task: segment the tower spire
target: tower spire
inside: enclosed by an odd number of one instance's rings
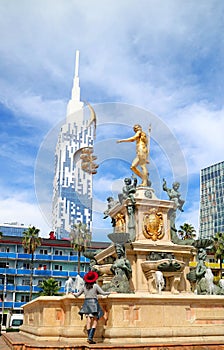
[[[75,70],[75,77],[78,77],[79,63],[79,50],[77,50],[76,53]]]
[[[73,81],[73,86],[70,100],[67,107],[67,116],[83,108],[83,102],[81,102],[80,98],[80,94],[79,75],[78,77],[79,69],[79,50],[77,50],[76,53],[75,69],[75,73]]]

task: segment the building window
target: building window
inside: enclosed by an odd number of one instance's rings
[[[40,249],[40,254],[47,255],[48,255],[48,250],[46,249]]]
[[[7,284],[14,285],[14,277],[12,276],[7,276]]]
[[[30,280],[28,279],[23,279],[22,281],[22,285],[24,286],[27,285],[25,286],[30,285]]]
[[[64,253],[60,250],[55,250],[55,255],[59,255],[62,256],[63,254]]]
[[[29,302],[29,296],[27,295],[22,295],[21,298],[21,302]]]
[[[47,265],[45,265],[39,264],[38,268],[36,269],[41,270],[47,270]]]
[[[55,270],[59,270],[62,271],[62,266],[60,265],[55,265],[54,268]]]
[[[10,250],[9,247],[1,247],[1,252],[8,252],[9,254]]]
[[[28,263],[23,263],[23,269],[30,269],[30,264]]]

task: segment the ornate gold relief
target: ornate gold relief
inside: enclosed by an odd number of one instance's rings
[[[146,238],[151,239],[154,241],[155,241],[162,238],[164,236],[163,227],[163,216],[161,212],[156,212],[156,210],[154,207],[152,210],[151,208],[148,212],[144,213],[143,222],[143,233]]]

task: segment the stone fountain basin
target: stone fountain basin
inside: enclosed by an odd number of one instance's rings
[[[151,261],[148,260],[141,263],[141,264],[143,272],[147,274],[148,272],[158,270],[165,272],[165,271],[169,272],[171,270],[167,269],[168,270],[160,268],[158,267],[162,264],[165,265],[166,263],[169,267],[171,263],[173,266],[176,262],[177,263],[180,265],[180,268],[175,271],[179,272],[183,271],[186,265],[183,261],[180,261],[176,259],[159,259],[161,260]]]

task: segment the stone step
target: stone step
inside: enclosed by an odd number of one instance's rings
[[[11,348],[7,345],[1,335],[0,337],[0,349],[3,350],[11,350]]]
[[[99,343],[91,345],[87,343],[77,344],[72,345],[65,342],[40,341],[36,341],[23,335],[19,333],[4,333],[0,338],[0,350],[92,350],[96,349],[101,350],[119,350],[123,349],[130,350],[218,350],[224,350],[224,338],[222,342],[211,342],[207,344],[203,342],[195,344],[185,344],[187,343],[179,344],[164,344],[161,340],[161,344],[138,343],[134,344],[119,344]]]

